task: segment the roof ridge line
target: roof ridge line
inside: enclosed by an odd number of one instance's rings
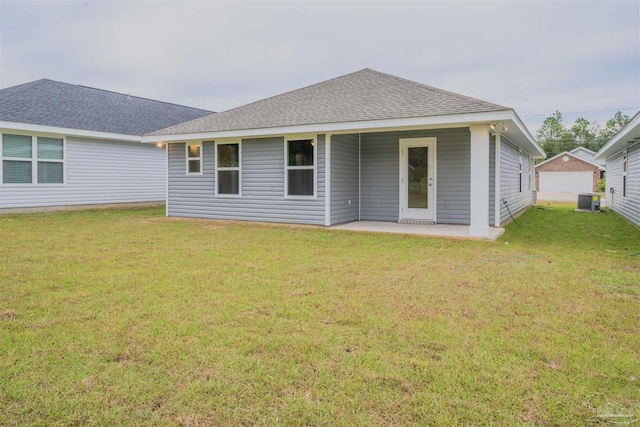
[[[76,85],[64,82],[56,81],[58,83],[67,84],[88,89],[110,93],[139,99],[144,100],[166,104],[196,110],[213,113],[217,113],[215,111],[207,110],[188,106],[149,98],[132,95],[128,93],[127,94],[120,92],[113,91],[105,89],[98,88],[90,86],[80,85]]]
[[[389,77],[434,91],[443,92],[461,99],[471,100],[477,102],[485,104],[489,104],[507,110],[513,110],[513,108],[498,104],[487,101],[482,100],[478,98],[471,97],[435,87],[401,77],[386,73],[376,70],[369,68],[364,69],[369,70],[377,74]]]
[[[0,90],[0,92],[5,90],[9,90],[13,88],[18,88],[10,92],[7,96],[7,98],[12,98],[16,94],[18,94],[27,89],[39,86],[47,81],[54,81],[46,78],[41,78],[41,79],[12,86]]]
[[[6,88],[1,90],[10,89],[19,86],[26,86],[11,93],[8,97],[11,97],[15,94],[17,94],[28,88],[31,88],[39,86],[47,81],[70,86],[77,87],[120,95],[136,98],[141,100],[145,100],[169,105],[173,105],[178,107],[212,113],[216,113],[215,111],[207,110],[175,103],[138,96],[94,87],[79,84],[75,84],[46,78],[42,78],[37,80]]]

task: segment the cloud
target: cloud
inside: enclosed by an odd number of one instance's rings
[[[640,5],[636,2],[445,2],[310,2],[104,2],[84,1],[62,2],[2,2],[0,6],[0,86],[4,87],[44,77],[220,111],[367,67],[515,108],[523,116],[559,110],[595,110],[640,105]]]

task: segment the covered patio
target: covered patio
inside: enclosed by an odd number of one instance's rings
[[[407,234],[464,239],[470,239],[494,241],[504,233],[504,228],[494,227],[489,227],[489,236],[475,236],[470,233],[470,226],[464,225],[436,224],[409,224],[380,221],[356,221],[331,227],[330,230],[343,230],[367,232]]]

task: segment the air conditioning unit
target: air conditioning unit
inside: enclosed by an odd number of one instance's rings
[[[600,198],[601,196],[597,194],[578,194],[578,200],[577,209],[580,210],[595,211],[599,211],[601,202]]]

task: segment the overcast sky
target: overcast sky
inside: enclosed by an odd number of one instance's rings
[[[19,2],[0,0],[0,88],[43,78],[84,85],[217,111],[221,111],[367,67],[455,92],[514,108],[533,132],[555,109],[562,110],[568,123],[579,116],[604,121],[619,109],[630,116],[640,108],[640,1],[559,1],[391,2],[347,1],[249,2],[71,1]]]

